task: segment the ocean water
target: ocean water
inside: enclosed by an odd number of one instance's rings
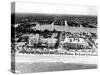
[[[66,55],[41,55],[25,54],[16,54],[15,56],[15,73],[26,73],[39,72],[43,72],[54,71],[58,71],[73,70],[88,69],[93,69],[97,68],[97,56],[82,56]],[[12,66],[14,63],[13,64],[14,60],[13,62],[12,60]]]

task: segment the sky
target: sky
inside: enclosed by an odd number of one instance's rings
[[[58,4],[52,4],[46,3],[48,4],[44,3],[40,3],[26,2],[16,2],[15,5],[15,13],[38,13],[42,14],[40,13],[47,14],[63,14],[78,15],[90,15],[95,16],[99,13],[97,13],[97,8],[93,6],[80,6],[76,5],[78,6],[72,5]]]

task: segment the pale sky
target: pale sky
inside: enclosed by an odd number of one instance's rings
[[[52,14],[65,14],[80,15],[97,15],[97,8],[92,6],[82,6],[68,5],[63,4],[65,5],[63,5],[59,4],[61,5],[57,4],[58,5],[53,4],[39,3],[35,3],[31,2],[33,3],[29,2],[16,2],[15,5],[15,13],[37,13]]]

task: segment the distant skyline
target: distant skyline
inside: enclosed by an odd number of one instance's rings
[[[46,3],[48,4],[44,3],[40,3],[26,2],[15,2],[15,13],[30,13],[45,14],[60,14],[67,15],[65,14],[76,15],[84,15],[97,16],[98,12],[97,14],[97,8],[93,6],[81,6],[71,5],[67,5],[63,4],[65,5],[61,4],[63,5],[59,4],[61,5],[58,4],[54,5],[56,4],[52,4]]]

